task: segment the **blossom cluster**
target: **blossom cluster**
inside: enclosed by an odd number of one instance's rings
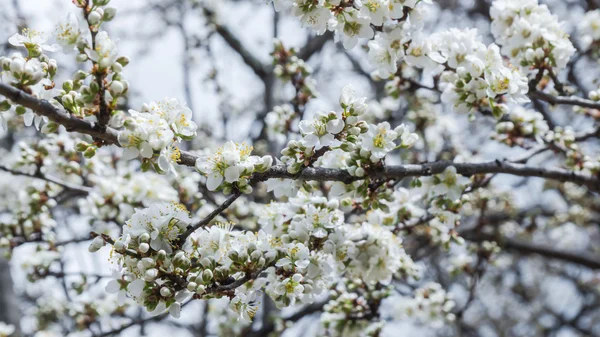
[[[15,52],[9,57],[0,56],[0,71],[2,82],[12,85],[36,97],[51,100],[53,97],[55,83],[53,81],[58,69],[57,61],[44,54],[45,51],[50,52],[60,50],[57,45],[47,45],[48,37],[45,33],[38,31],[26,28],[21,34],[17,33],[9,38],[9,43],[15,47],[23,47],[27,50],[28,55],[24,56],[19,52]],[[38,131],[43,121],[47,121],[47,119],[37,115],[31,110],[19,105],[14,105],[10,100],[0,101],[0,129],[7,129],[7,123],[8,119],[6,115],[11,111],[15,114],[23,117],[24,122],[26,126],[30,126],[34,123]]]
[[[271,156],[260,157],[251,155],[253,148],[245,144],[239,144],[229,141],[222,146],[214,154],[200,156],[196,162],[196,169],[207,177],[206,186],[210,191],[214,191],[220,188],[227,194],[232,192],[234,188],[238,189],[244,193],[249,193],[253,190],[249,183],[249,179],[254,172],[263,172],[267,170],[271,167],[273,159]]]
[[[531,139],[540,143],[548,130],[549,132],[549,127],[542,114],[536,111],[519,106],[515,106],[508,116],[510,120],[499,122],[496,126],[497,135],[495,137],[497,140],[510,146],[519,145],[523,145],[523,139]]]
[[[502,47],[502,53],[511,59],[512,64],[519,67],[524,74],[532,74],[535,69],[551,69],[556,72],[566,67],[570,57],[574,54],[575,50],[567,34],[555,15],[551,14],[547,6],[538,4],[538,0],[497,0],[492,3],[490,14],[492,20],[491,29],[495,39]]]
[[[165,99],[157,102],[152,102],[143,106],[142,111],[130,110],[129,115],[124,121],[124,128],[119,134],[119,142],[124,149],[124,159],[131,159],[141,156],[143,160],[143,168],[147,169],[151,167],[160,173],[171,172],[176,173],[174,165],[178,163],[181,157],[181,153],[177,144],[183,140],[188,140],[195,137],[197,126],[192,119],[192,112],[186,105],[179,102],[175,99]]]
[[[506,66],[503,61],[498,47],[492,44],[487,47],[480,41],[476,30],[460,30],[452,29],[448,31],[436,34],[433,38],[444,42],[440,42],[440,52],[451,71],[445,71],[441,76],[441,80],[444,90],[441,100],[451,105],[458,112],[471,112],[481,108],[491,110],[492,114],[499,119],[509,109],[503,101],[507,100],[515,103],[523,103],[529,101],[526,95],[528,88],[527,79],[519,72]]]
[[[381,26],[388,20],[407,22],[419,21],[413,18],[412,12],[419,8],[417,4],[422,2],[431,4],[430,0],[419,1],[415,0],[377,0],[355,1],[351,2],[338,0],[322,0],[318,1],[306,0],[272,0],[277,11],[290,7],[292,14],[300,19],[303,24],[308,26],[319,34],[323,34],[327,30],[335,32],[336,41],[341,41],[346,49],[351,49],[358,43],[359,39],[369,39],[373,37],[374,32],[370,25]]]
[[[128,295],[154,313],[159,313],[168,308],[172,315],[178,316],[181,305],[189,298],[219,298],[233,291],[228,307],[242,319],[250,321],[258,309],[256,302],[262,289],[280,307],[301,303],[311,303],[315,297],[330,287],[339,273],[351,279],[360,279],[371,287],[376,284],[389,284],[393,277],[416,277],[419,269],[401,247],[401,239],[392,232],[393,227],[367,222],[357,224],[347,223],[337,201],[321,197],[301,194],[287,203],[272,203],[264,207],[258,220],[262,228],[258,233],[246,231],[232,231],[232,226],[221,224],[203,228],[185,237],[185,232],[194,222],[182,205],[171,203],[155,203],[144,209],[138,209],[126,223],[122,235],[112,243],[107,235],[98,235],[90,246],[90,251],[98,251],[108,242],[113,245],[113,258],[121,268],[116,279],[109,284],[107,291],[118,293],[122,301]],[[247,275],[252,275],[247,284],[237,283]],[[237,284],[234,288],[229,288],[229,284]]]
[[[451,294],[447,293],[440,284],[431,282],[424,285],[415,291],[415,296],[410,298],[404,298],[401,300],[395,301],[396,313],[401,316],[406,315],[412,317],[421,322],[427,323],[433,326],[441,326],[446,322],[450,322],[455,321],[456,317],[452,310],[456,305]]]
[[[366,98],[357,98],[352,88],[348,86],[343,89],[340,99],[340,105],[343,111],[320,112],[311,120],[302,120],[299,125],[302,137],[301,141],[290,141],[286,148],[282,150],[282,162],[286,164],[290,173],[297,173],[304,167],[312,164],[327,151],[338,149],[350,154],[348,158],[336,161],[345,163],[345,168],[353,175],[364,176],[365,170],[371,165],[380,163],[387,154],[397,148],[410,148],[418,138],[416,134],[409,132],[408,127],[403,124],[393,129],[387,121],[376,125],[367,123],[361,119],[367,108],[365,102]]]
[[[384,322],[374,319],[383,300],[391,295],[392,291],[392,286],[375,286],[371,284],[364,284],[358,279],[342,279],[329,293],[330,299],[324,307],[324,312],[321,318],[321,324],[324,331],[324,335],[333,336],[379,336],[384,325]]]
[[[591,51],[596,52],[600,41],[600,10],[593,10],[585,13],[583,17],[579,22],[577,26],[577,31],[579,35],[580,46],[583,51],[593,50]]]

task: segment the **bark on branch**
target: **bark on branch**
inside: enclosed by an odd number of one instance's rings
[[[429,176],[440,173],[450,166],[456,167],[458,173],[465,176],[470,176],[478,174],[500,173],[526,177],[537,177],[565,182],[569,182],[588,187],[591,191],[600,192],[600,178],[585,174],[558,168],[551,168],[537,167],[501,160],[476,163],[454,163],[450,161],[442,161],[413,165],[405,165],[389,166],[380,170],[368,171],[366,177],[373,179],[383,179],[398,180],[408,177],[414,177]],[[100,131],[91,123],[75,117],[54,106],[46,100],[42,100],[0,82],[0,94],[5,96],[15,103],[22,105],[66,127],[68,131],[72,131],[87,134],[111,144],[119,145],[117,138],[118,132],[111,128],[106,128],[105,132]],[[340,169],[318,168],[308,167],[297,174],[290,174],[284,165],[276,165],[266,172],[255,174],[252,180],[252,184],[272,178],[283,178],[299,180],[322,181],[340,181],[346,183],[366,178],[351,176],[346,170]],[[189,152],[181,151],[179,164],[194,167],[197,156]]]

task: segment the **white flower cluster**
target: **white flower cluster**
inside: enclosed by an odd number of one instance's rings
[[[130,110],[130,115],[124,122],[124,130],[119,133],[119,142],[124,148],[124,159],[132,159],[141,155],[147,165],[152,165],[157,172],[162,173],[170,171],[176,174],[174,164],[179,162],[181,154],[177,145],[181,140],[194,138],[197,126],[192,120],[192,112],[187,106],[174,99],[166,99],[162,101],[145,104],[141,112]]]
[[[286,7],[291,7],[293,15],[300,18],[302,23],[309,26],[319,34],[323,34],[326,30],[335,31],[336,41],[342,41],[345,48],[350,49],[357,45],[359,38],[371,39],[375,33],[370,25],[380,26],[389,20],[398,20],[410,22],[408,13],[411,13],[419,2],[431,3],[430,0],[419,1],[415,0],[366,0],[349,2],[338,0],[321,0],[317,1],[307,0],[273,0],[276,10],[280,10]]]
[[[10,247],[10,242],[14,238],[22,238],[41,237],[51,232],[56,227],[56,222],[50,213],[57,204],[55,197],[59,194],[60,189],[50,186],[46,182],[38,180],[33,180],[23,183],[23,180],[12,180],[5,177],[1,193],[5,202],[1,205],[1,209],[12,211],[12,216],[0,218],[0,247]]]
[[[347,241],[343,243],[334,241],[333,247],[337,256],[345,256],[346,258],[344,262],[346,275],[351,278],[359,278],[367,283],[374,282],[378,282],[384,284],[389,284],[395,275],[406,275],[414,277],[418,276],[418,269],[417,267],[401,246],[402,240],[394,234],[385,226],[366,222],[359,225],[355,225],[348,229],[347,237]]]
[[[10,324],[6,324],[5,322],[0,322],[0,337],[8,337],[12,335],[15,331],[15,327],[14,326]]]
[[[337,158],[337,162],[347,162],[345,167],[352,174],[358,176],[364,176],[366,168],[383,160],[387,153],[397,148],[410,148],[419,137],[415,134],[410,132],[405,125],[401,125],[392,130],[390,125],[386,121],[377,125],[367,123],[361,119],[367,108],[366,98],[357,98],[354,92],[350,86],[346,86],[342,91],[340,102],[343,111],[320,112],[311,120],[302,120],[299,125],[303,139],[299,141],[290,141],[287,148],[282,150],[282,162],[288,165],[288,172],[297,173],[305,166],[311,165],[326,152],[335,149],[342,149],[341,156],[344,152],[351,153],[350,157],[344,158]]]
[[[271,156],[260,157],[251,155],[253,148],[245,144],[239,144],[229,141],[213,154],[200,156],[197,160],[195,165],[198,171],[207,176],[206,186],[210,191],[214,191],[221,187],[226,194],[231,193],[235,187],[244,193],[251,193],[252,187],[248,184],[250,176],[255,172],[263,172],[267,170],[271,167],[273,159]]]
[[[407,316],[416,318],[419,322],[430,324],[435,327],[443,326],[444,322],[453,322],[456,318],[452,311],[455,306],[452,295],[447,293],[440,284],[431,282],[419,288],[415,292],[414,297],[410,298],[404,298],[394,301],[397,315],[402,318]]]
[[[379,336],[384,325],[384,322],[376,319],[379,312],[379,307],[383,299],[388,298],[394,289],[390,286],[385,286],[365,284],[358,280],[343,279],[328,293],[331,299],[324,307],[324,312],[321,316],[321,323],[323,331],[323,335],[335,337],[352,336],[362,337]]]
[[[205,296],[209,298],[214,295],[220,297],[222,292],[227,293],[229,284],[246,273],[259,273],[272,264],[279,252],[270,245],[276,242],[262,231],[257,234],[250,232],[233,232],[231,226],[213,226],[195,233],[184,242],[179,242],[180,236],[191,221],[187,212],[182,205],[171,203],[155,203],[148,208],[136,211],[133,216],[125,225],[123,235],[114,242],[115,259],[122,268],[116,279],[107,285],[107,291],[117,293],[122,300],[129,295],[154,314],[158,314],[168,309],[173,317],[178,317],[182,303],[195,293],[198,298]],[[257,297],[256,288],[236,288],[236,295],[230,302],[230,308],[239,314],[240,318],[251,320],[258,308],[254,303]],[[92,243],[90,250],[95,251],[101,248],[107,239],[103,236],[98,236]],[[291,249],[292,260],[299,265],[307,266],[298,262],[300,256],[297,250]]]
[[[122,224],[133,215],[135,207],[148,207],[152,203],[161,201],[170,202],[178,201],[178,193],[164,177],[150,172],[131,172],[125,175],[119,173],[106,168],[108,172],[114,173],[114,175],[94,175],[91,180],[94,184],[94,190],[84,199],[79,199],[78,204],[79,209],[82,215],[91,217],[92,219],[102,221],[116,221]]]
[[[591,11],[586,12],[583,17],[579,22],[577,26],[577,31],[579,35],[580,46],[583,51],[589,51],[587,50],[597,49],[598,45],[598,42],[600,42],[600,10],[596,9]]]
[[[534,69],[552,69],[557,72],[564,68],[575,51],[567,33],[563,29],[556,16],[551,14],[547,6],[538,4],[538,0],[497,0],[492,3],[490,14],[492,21],[491,29],[495,39],[502,47],[502,53],[508,57],[515,66],[520,66],[523,74],[532,74]]]
[[[288,104],[283,104],[285,105],[275,106],[272,111],[268,113],[265,117],[265,126],[267,130],[267,136],[270,141],[275,141],[278,143],[283,143],[287,138],[287,132],[289,131],[290,125],[295,118],[296,114],[292,106]]]
[[[431,178],[427,177],[422,179],[426,185],[432,185],[430,192],[432,196],[441,196],[451,201],[455,201],[460,199],[464,189],[470,182],[469,178],[467,178],[457,173],[456,167],[452,166],[448,166],[442,173],[435,175]]]
[[[463,30],[451,29],[448,31],[436,34],[432,37],[439,42],[439,51],[442,58],[452,70],[444,72],[441,77],[441,82],[444,89],[442,96],[442,101],[451,104],[455,111],[462,113],[472,112],[478,108],[489,109],[498,119],[508,110],[507,106],[503,103],[506,98],[509,102],[520,103],[528,102],[526,95],[528,88],[527,79],[519,72],[504,65],[499,49],[496,45],[492,44],[487,47],[481,42],[476,30]]]
[[[0,64],[2,68],[2,80],[12,85],[23,88],[35,85],[39,83],[46,85],[50,85],[52,82],[51,80],[55,74],[57,69],[57,65],[55,60],[46,57],[34,58],[24,58],[20,53],[16,53],[9,57],[0,57]]]
[[[529,138],[541,143],[544,136],[549,131],[549,127],[542,114],[539,112],[519,106],[515,106],[511,110],[508,121],[500,122],[496,125],[496,131],[498,135],[495,138],[499,141],[505,143],[510,146],[517,145],[522,145],[523,138]]]
[[[18,52],[14,53],[11,57],[0,57],[0,73],[2,82],[9,84],[27,92],[39,98],[48,100],[54,103],[54,84],[53,79],[56,74],[58,66],[56,60],[50,58],[42,52],[47,51],[55,51],[59,49],[56,45],[46,45],[47,37],[41,32],[29,29],[24,29],[21,34],[16,34],[9,38],[9,43],[16,47],[25,47],[29,54],[25,57]],[[16,105],[13,109],[13,103],[9,100],[0,101],[0,130],[6,129],[8,119],[5,112],[12,109],[16,115],[22,115],[26,126],[31,126],[35,119],[35,126],[39,130],[42,121],[47,121],[46,117],[39,116],[32,111],[22,106]],[[48,132],[51,130],[47,127],[43,131]]]
[[[353,279],[361,279],[366,285],[389,284],[393,277],[415,277],[419,269],[401,247],[401,240],[392,231],[393,227],[369,223],[347,224],[337,201],[318,196],[300,195],[286,203],[271,203],[263,208],[257,220],[263,228],[257,233],[246,231],[233,231],[230,225],[218,225],[204,228],[193,233],[182,242],[181,237],[192,221],[182,205],[171,203],[155,203],[144,209],[138,209],[124,227],[123,234],[114,243],[114,260],[123,268],[106,290],[119,294],[122,300],[127,294],[156,315],[168,308],[172,315],[178,316],[181,304],[194,293],[197,298],[221,297],[235,291],[228,305],[242,320],[251,320],[258,309],[256,302],[261,290],[270,296],[279,308],[297,303],[311,303],[320,293],[329,288],[337,275],[341,274]],[[101,234],[95,238],[90,247],[91,252],[99,250],[111,239]],[[247,275],[252,275],[247,284],[239,283]]]
[[[376,75],[385,78],[396,73],[398,60],[403,60],[410,66],[428,69],[437,72],[444,70],[441,76],[441,84],[444,91],[442,97],[443,101],[450,104],[458,112],[473,112],[479,108],[490,109],[495,115],[502,115],[507,109],[503,102],[507,99],[512,102],[521,103],[529,101],[525,95],[528,90],[527,79],[517,71],[506,66],[503,61],[498,47],[492,44],[487,47],[482,43],[476,29],[451,29],[428,36],[416,32],[408,33],[403,31],[403,26],[391,27],[386,26],[383,32],[378,34],[375,39],[369,42],[369,54],[371,62],[377,67]]]

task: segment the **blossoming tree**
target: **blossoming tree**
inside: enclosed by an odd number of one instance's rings
[[[600,335],[600,230],[600,151],[600,94],[584,81],[596,75],[600,34],[600,10],[589,0],[577,23],[568,27],[539,0],[481,0],[463,10],[486,19],[475,29],[461,21],[440,30],[434,20],[446,11],[463,16],[449,1],[405,0],[280,0],[252,3],[252,8],[274,9],[275,27],[282,16],[299,24],[295,34],[313,33],[302,48],[291,48],[282,38],[269,45],[272,64],[262,62],[224,22],[239,4],[202,0],[156,2],[152,10],[167,17],[193,14],[207,34],[199,38],[181,21],[164,19],[183,34],[185,50],[205,48],[207,60],[217,57],[208,41],[217,35],[264,84],[263,100],[251,108],[258,129],[245,136],[222,137],[196,119],[204,107],[194,103],[189,58],[182,61],[187,101],[160,97],[136,107],[130,101],[136,89],[125,76],[136,60],[122,54],[120,43],[107,32],[118,10],[110,0],[73,0],[68,14],[51,34],[26,28],[7,39],[11,50],[0,58],[0,119],[6,140],[0,168],[0,248],[26,282],[44,288],[41,293],[21,288],[23,320],[0,323],[0,336],[84,336],[145,335],[147,325],[203,336],[263,336],[286,335],[351,336],[422,335],[493,336]],[[347,58],[355,72],[374,89],[372,94],[347,84],[319,110],[314,103],[328,88],[326,80],[317,81],[321,61],[309,63],[310,58],[340,41],[334,52]],[[239,128],[248,122],[233,120],[222,111],[223,125]],[[69,260],[79,258],[97,261],[93,268],[81,262],[75,270]],[[216,95],[227,85],[212,74]]]

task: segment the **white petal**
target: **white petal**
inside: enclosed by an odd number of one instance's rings
[[[106,286],[105,288],[106,292],[111,293],[115,293],[119,292],[120,288],[121,287],[119,282],[116,280],[111,280]]]
[[[171,305],[169,308],[169,312],[171,316],[175,318],[179,318],[180,316],[181,305],[178,303],[176,302],[172,304]]]
[[[142,293],[145,286],[145,281],[141,279],[136,279],[136,280],[130,283],[128,287],[129,292],[132,296],[137,297],[141,296]]]
[[[225,170],[225,180],[230,183],[240,180],[239,179],[241,171],[240,167],[236,166],[231,166]]]
[[[343,121],[344,120],[336,119],[335,120],[329,121],[327,124],[326,128],[327,132],[331,133],[332,134],[337,134],[342,131],[345,125]]]
[[[208,175],[206,185],[209,190],[212,191],[216,190],[219,187],[223,180],[223,176],[218,172],[213,172]]]
[[[148,142],[144,142],[141,144],[140,151],[142,157],[147,158],[151,158],[153,154],[153,150],[149,143]]]

